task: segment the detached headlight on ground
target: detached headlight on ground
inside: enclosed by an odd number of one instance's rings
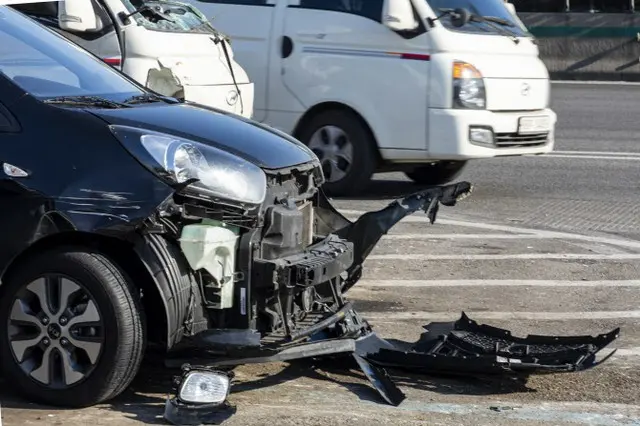
[[[465,62],[457,61],[453,63],[452,77],[453,77],[453,108],[476,109],[486,109],[486,92],[483,78],[480,72],[473,66]]]
[[[225,372],[205,367],[194,367],[185,365],[181,376],[175,381],[177,395],[173,398],[167,398],[164,416],[166,420],[175,425],[187,425],[216,424],[225,418],[235,413],[235,408],[228,405],[226,401],[230,391],[231,375]]]
[[[189,371],[184,378],[178,390],[178,396],[180,400],[186,403],[196,403],[200,404],[204,403],[215,404],[223,403],[226,399],[229,391],[230,384],[230,380],[228,376],[214,372],[200,371]]]
[[[111,129],[115,136],[141,161],[156,173],[173,183],[189,183],[188,188],[210,198],[219,198],[253,206],[261,204],[266,197],[266,176],[259,167],[243,159],[224,151],[198,142],[159,132],[125,126],[113,125]]]

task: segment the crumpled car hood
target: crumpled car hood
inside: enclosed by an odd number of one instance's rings
[[[178,104],[151,104],[139,107],[107,110],[88,109],[86,110],[111,124],[125,125],[158,131],[193,140],[230,152],[265,169],[279,169],[318,160],[315,154],[304,145],[292,137],[257,122],[198,105]]]

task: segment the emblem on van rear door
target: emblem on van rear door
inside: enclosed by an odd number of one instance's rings
[[[229,92],[228,93],[226,97],[226,102],[231,106],[235,105],[238,99],[238,92],[234,90],[233,90]]]
[[[528,96],[530,93],[530,85],[527,83],[523,83],[521,88],[521,92],[522,96]]]

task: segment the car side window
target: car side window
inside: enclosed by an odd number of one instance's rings
[[[333,11],[358,15],[373,20],[377,22],[381,22],[381,18],[383,5],[383,0],[300,0],[300,8]]]
[[[36,95],[48,95],[48,91],[56,92],[60,87],[74,94],[82,92],[81,83],[79,77],[67,68],[50,57],[28,45],[22,41],[8,34],[1,34],[0,39],[0,71],[6,76],[24,89]]]

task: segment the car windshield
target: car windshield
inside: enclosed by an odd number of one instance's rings
[[[41,99],[65,96],[98,96],[113,100],[119,101],[145,93],[140,87],[134,84],[102,61],[58,34],[46,28],[16,11],[0,5],[0,73],[31,95]]]
[[[470,33],[505,34],[505,30],[519,37],[527,37],[531,35],[521,25],[521,23],[511,13],[506,7],[503,0],[426,0],[436,15],[440,15],[446,9],[464,8],[468,10],[473,14],[485,17],[492,17],[507,21],[513,24],[512,28],[495,23],[477,22],[473,21],[459,28],[454,28],[447,16],[440,20],[443,26],[451,30]],[[494,27],[502,27],[502,32]]]
[[[173,32],[190,32],[211,34],[215,34],[216,32],[204,16],[195,8],[185,3],[163,0],[123,0],[123,3],[130,13],[146,6],[162,13],[158,14],[148,9],[135,14],[131,16],[138,24],[150,30]]]

